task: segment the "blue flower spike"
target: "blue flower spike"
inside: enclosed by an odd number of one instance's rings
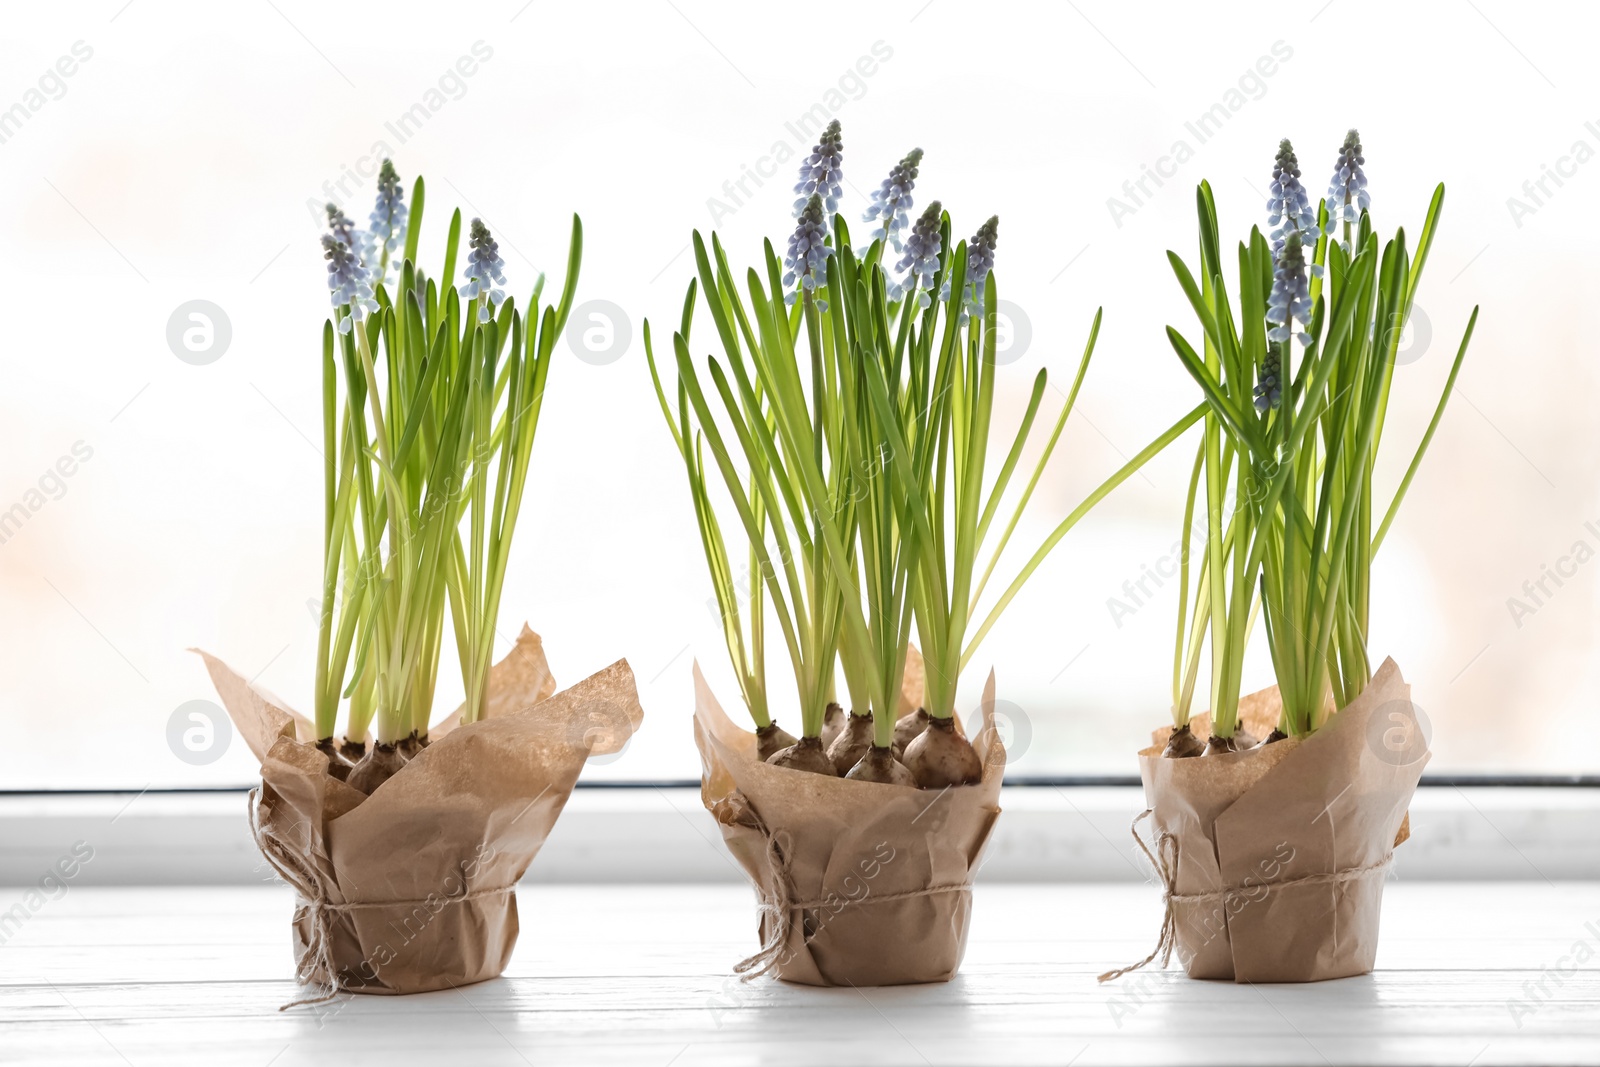
[[[330,202],[325,205],[329,232],[360,257],[365,250],[368,240],[368,235],[356,229],[353,220],[346,216],[338,205]]]
[[[1358,131],[1350,128],[1337,158],[1326,199],[1330,224],[1342,221],[1346,229],[1346,239],[1341,246],[1349,254],[1348,228],[1359,219],[1360,213],[1370,209],[1370,197],[1367,191],[1367,178],[1363,170],[1364,154]]]
[[[872,194],[871,205],[863,216],[863,220],[875,224],[869,235],[873,239],[885,240],[897,253],[902,251],[902,232],[909,226],[909,211],[914,205],[913,192],[923,153],[921,148],[915,148],[892,168],[889,174]]]
[[[786,270],[782,283],[787,291],[786,302],[792,306],[802,291],[809,295],[826,280],[825,264],[832,250],[826,243],[828,235],[827,216],[824,201],[820,193],[813,193],[800,214],[796,230],[790,239],[784,263]],[[826,310],[826,303],[822,302],[819,309]]]
[[[505,300],[505,293],[499,286],[505,285],[504,262],[498,251],[498,245],[481,219],[474,218],[470,225],[469,250],[464,271],[466,283],[461,290],[461,297],[468,299],[480,299],[478,317],[480,323],[490,321],[494,308]]]
[[[337,230],[321,237],[325,258],[328,262],[328,281],[332,306],[336,309],[349,308],[348,312],[341,315],[338,327],[339,333],[350,333],[353,321],[359,321],[378,310],[371,273],[348,242],[340,237]]]
[[[369,219],[369,231],[371,235],[372,250],[380,259],[378,270],[386,277],[392,255],[403,243],[406,235],[408,211],[401,182],[390,159],[384,159],[380,169],[376,202]]]
[[[1266,311],[1266,322],[1273,324],[1267,335],[1269,342],[1288,342],[1295,323],[1303,327],[1309,325],[1311,314],[1311,301],[1303,246],[1299,234],[1292,233],[1275,261],[1273,284]],[[1309,345],[1311,338],[1309,334],[1302,331],[1297,335],[1301,345]]]
[[[1280,378],[1281,358],[1277,346],[1269,349],[1258,375],[1258,382],[1254,389],[1254,407],[1260,412],[1279,409],[1281,402],[1281,382]]]
[[[835,118],[827,127],[809,155],[803,160],[799,169],[799,179],[793,190],[797,196],[793,209],[794,217],[799,218],[806,212],[811,196],[816,195],[821,197],[828,218],[835,213],[841,195],[842,169],[842,135],[840,123]]]
[[[1303,244],[1313,243],[1319,233],[1315,209],[1311,207],[1308,195],[1300,179],[1301,171],[1289,140],[1283,139],[1275,159],[1268,199],[1269,225],[1273,227],[1270,235],[1274,254],[1282,252],[1290,236],[1297,234]]]
[[[929,204],[912,228],[910,236],[906,239],[902,257],[895,267],[896,271],[903,272],[904,276],[890,287],[889,299],[897,303],[915,297],[919,307],[927,308],[933,301],[928,291],[939,268],[939,256],[942,249],[941,226],[942,204],[936,200]]]
[[[1302,327],[1309,325],[1311,314],[1311,300],[1303,246],[1298,232],[1292,232],[1275,258],[1274,278],[1265,316],[1270,326],[1266,334],[1270,343],[1254,389],[1254,407],[1262,413],[1279,408],[1281,401],[1281,387],[1283,352],[1297,322]],[[1302,330],[1297,336],[1302,346],[1310,344],[1311,336]]]
[[[998,216],[991,216],[978,230],[968,242],[967,275],[970,283],[959,321],[962,325],[968,321],[969,313],[984,315],[984,292],[987,276],[993,270],[997,242]]]

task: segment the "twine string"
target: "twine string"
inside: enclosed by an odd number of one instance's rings
[[[1130,832],[1135,842],[1146,857],[1163,885],[1164,916],[1155,948],[1141,961],[1100,974],[1097,981],[1104,983],[1146,966],[1161,955],[1163,968],[1169,967],[1171,954],[1176,944],[1176,904],[1227,902],[1241,898],[1254,899],[1249,895],[1259,889],[1271,890],[1293,886],[1341,884],[1387,870],[1393,859],[1392,850],[1378,863],[1359,867],[1344,868],[1334,872],[1313,874],[1274,882],[1261,882],[1249,887],[1229,887],[1197,893],[1178,893],[1176,887],[1179,852],[1178,838],[1168,830],[1157,830],[1154,849],[1148,846],[1138,830],[1139,823],[1153,814],[1153,809],[1147,808],[1134,818],[1130,826]]]
[[[281,1005],[279,1011],[329,1002],[348,989],[333,958],[333,922],[335,916],[360,910],[431,907],[438,899],[333,902],[330,898],[331,887],[308,855],[300,854],[281,835],[263,826],[260,815],[261,787],[256,785],[249,793],[249,823],[254,841],[276,873],[295,889],[300,907],[306,909],[311,924],[306,945],[297,962],[296,979],[299,984],[312,987],[311,994]],[[444,898],[447,903],[453,904],[506,895],[515,889],[515,882],[501,886],[474,889]]]
[[[765,838],[769,889],[758,886],[758,911],[768,932],[758,951],[735,965],[733,969],[745,983],[769,972],[780,963],[788,939],[793,929],[794,912],[833,906],[842,899],[848,904],[883,903],[960,892],[971,892],[971,881],[930,886],[919,889],[885,894],[869,894],[859,898],[795,899],[790,865],[786,855],[793,839],[787,831],[770,832],[757,815],[756,828]]]

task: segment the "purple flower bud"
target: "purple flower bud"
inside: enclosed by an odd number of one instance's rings
[[[1281,404],[1281,364],[1280,349],[1273,345],[1268,351],[1258,375],[1258,382],[1254,389],[1254,405],[1259,412],[1278,409]]]
[[[338,239],[353,249],[357,246],[353,221],[344,214],[338,205],[330,202],[325,205],[329,231]]]
[[[481,219],[473,218],[470,228],[469,245],[470,249],[463,273],[467,281],[460,291],[461,298],[474,300],[481,295],[486,297],[485,304],[479,307],[478,320],[486,323],[493,313],[493,309],[505,300],[505,292],[497,287],[506,284],[503,273],[504,263],[498,252],[498,245]]]
[[[835,212],[841,195],[842,165],[842,137],[840,123],[834,119],[825,130],[819,142],[802,162],[794,191],[798,196],[793,209],[794,217],[799,218],[807,209],[809,198],[814,195],[820,195],[828,217]]]
[[[942,250],[941,219],[943,205],[938,201],[933,201],[918,219],[904,245],[904,254],[895,267],[896,271],[905,272],[905,276],[890,286],[889,299],[897,303],[914,297],[920,307],[925,308],[931,305],[930,289],[940,266],[940,254]]]
[[[986,278],[993,268],[997,241],[998,216],[992,216],[979,229],[968,242],[967,276],[970,284],[959,322],[966,323],[969,312],[984,315],[984,295]]]
[[[1360,213],[1370,208],[1370,199],[1367,189],[1367,179],[1362,168],[1364,157],[1358,131],[1352,128],[1348,133],[1338,156],[1326,199],[1330,226],[1341,221],[1347,224],[1358,222]],[[1344,251],[1350,252],[1347,243]]]
[[[787,291],[786,302],[792,305],[802,290],[809,293],[826,282],[825,264],[832,251],[826,244],[828,233],[824,203],[820,193],[813,193],[805,205],[794,233],[790,238],[784,264],[787,270],[781,283]]]
[[[1272,174],[1268,203],[1271,246],[1275,256],[1283,250],[1290,235],[1298,235],[1303,244],[1311,244],[1319,235],[1316,214],[1310,206],[1308,195],[1300,180],[1301,173],[1295,154],[1289,141],[1285,138],[1280,143]]]
[[[915,148],[893,167],[878,189],[873,192],[869,209],[863,215],[864,221],[876,223],[869,236],[874,239],[886,240],[899,253],[902,249],[901,232],[909,225],[909,210],[914,206],[913,191],[923,153],[920,148]]]
[[[384,159],[380,170],[376,203],[369,219],[369,229],[372,236],[372,250],[381,258],[392,255],[401,245],[406,235],[408,208],[404,202],[402,185],[390,159]],[[385,259],[385,265],[392,261]]]
[[[348,306],[350,313],[342,315],[338,324],[339,333],[349,333],[352,327],[352,318],[357,322],[379,309],[373,295],[373,282],[371,273],[351,247],[334,232],[321,237],[325,258],[328,262],[328,281],[332,306],[337,309]]]
[[[1295,323],[1305,327],[1310,324],[1311,302],[1303,247],[1299,233],[1291,233],[1275,260],[1274,278],[1265,316],[1267,322],[1272,325],[1267,334],[1269,341],[1282,343],[1288,341]],[[1302,331],[1297,336],[1302,345],[1310,344],[1310,335]]]

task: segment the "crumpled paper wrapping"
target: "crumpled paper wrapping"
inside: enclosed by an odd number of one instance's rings
[[[758,933],[763,949],[735,969],[748,979],[770,971],[783,980],[810,985],[876,986],[946,981],[955,975],[963,956],[971,915],[971,882],[999,812],[998,797],[1007,757],[993,725],[994,679],[992,672],[984,689],[980,729],[974,743],[984,767],[982,783],[939,791],[861,782],[774,767],[757,759],[755,734],[732,723],[715,698],[695,664],[695,737],[703,762],[702,801],[718,822],[730,852],[749,876],[761,901]],[[913,709],[921,703],[919,672],[902,705]]]
[[[1218,756],[1172,759],[1161,757],[1169,729],[1156,731],[1153,745],[1139,753],[1153,846],[1146,846],[1166,887],[1168,913],[1157,955],[1173,949],[1190,977],[1255,983],[1315,981],[1369,973],[1375,960],[1383,882],[1395,848],[1408,836],[1407,808],[1430,754],[1410,699],[1410,689],[1393,660],[1387,658],[1363,693],[1307,739],[1288,738],[1261,748]],[[1241,699],[1240,721],[1262,738],[1276,726],[1282,704],[1276,686]],[[1208,720],[1199,716],[1189,725],[1204,742]]]
[[[341,991],[389,994],[419,992],[476,983],[502,973],[519,934],[514,887],[551,831],[588,757],[620,750],[643,719],[632,672],[624,659],[557,694],[538,636],[525,626],[513,650],[491,669],[486,718],[461,727],[458,712],[430,728],[431,744],[368,796],[329,775],[310,722],[206,652],[199,651],[234,724],[261,762],[262,785],[252,793],[251,826],[270,863],[300,893],[292,924],[298,978],[321,992],[298,1003],[315,1003]]]

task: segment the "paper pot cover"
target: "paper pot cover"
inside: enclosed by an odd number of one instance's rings
[[[736,968],[747,977],[770,972],[785,980],[812,985],[870,986],[946,981],[956,973],[964,952],[972,908],[971,881],[999,812],[998,798],[1006,757],[993,725],[994,677],[988,679],[974,745],[984,766],[982,783],[938,791],[855,781],[770,766],[756,758],[756,735],[731,723],[695,665],[695,737],[703,762],[702,800],[719,824],[727,845],[758,891],[760,952]]]
[[[231,718],[261,762],[262,784],[252,795],[252,827],[269,862],[300,894],[292,925],[299,978],[331,992],[408,993],[457,986],[499,976],[508,961],[519,932],[514,888],[549,834],[587,758],[621,749],[643,718],[631,670],[623,660],[557,694],[537,635],[525,627],[511,653],[491,669],[487,717],[460,727],[458,713],[430,729],[432,743],[368,796],[330,776],[309,722],[217,659],[200,652]]]
[[[1160,875],[1167,885],[1171,945],[1190,977],[1256,982],[1313,981],[1368,973],[1375,959],[1383,883],[1395,848],[1407,836],[1407,807],[1430,754],[1399,668],[1387,659],[1363,693],[1307,739],[1290,738],[1238,753],[1194,758],[1162,758],[1167,730],[1158,731],[1153,745],[1139,753],[1150,826],[1143,828]],[[1276,686],[1241,700],[1241,722],[1260,737],[1277,726],[1281,703]],[[1199,717],[1190,727],[1204,741],[1207,722]]]

